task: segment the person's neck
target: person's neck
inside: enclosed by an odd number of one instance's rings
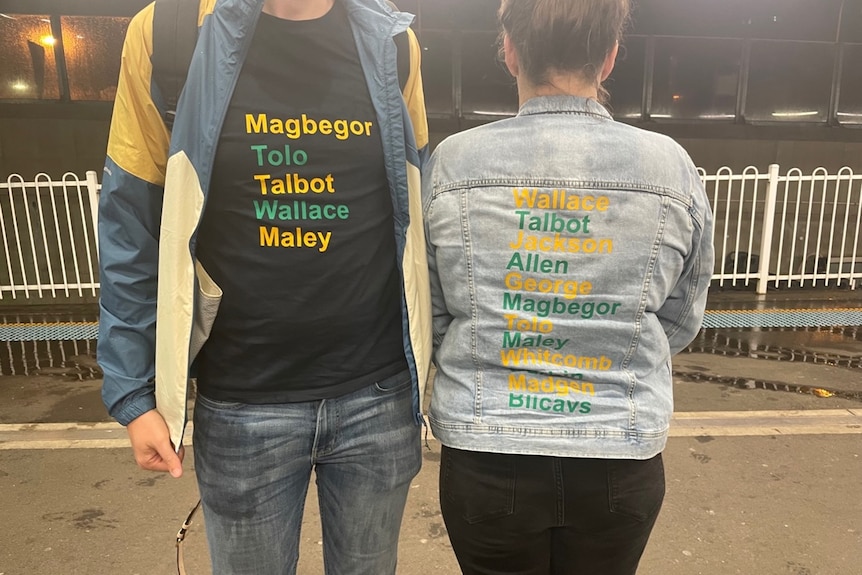
[[[597,99],[598,95],[597,84],[587,83],[579,74],[550,74],[547,82],[540,85],[533,84],[521,74],[517,79],[519,99],[519,107],[527,101],[536,97],[547,96],[566,95]]]
[[[327,14],[332,7],[335,0],[264,0],[263,12],[276,17],[288,20],[310,20],[319,18]]]

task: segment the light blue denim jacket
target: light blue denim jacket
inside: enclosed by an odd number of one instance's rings
[[[701,325],[713,263],[712,216],[702,183],[688,154],[670,138],[619,123],[595,100],[566,96],[538,97],[525,102],[517,116],[453,135],[438,145],[423,178],[423,198],[434,317],[434,349],[437,368],[429,418],[434,435],[446,446],[467,450],[575,457],[646,459],[663,450],[673,409],[671,357],[691,342]]]

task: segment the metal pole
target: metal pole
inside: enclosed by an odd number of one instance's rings
[[[757,294],[766,294],[769,275],[776,204],[779,178],[779,164],[771,164],[768,171],[769,177],[766,200],[764,210],[764,217],[761,241],[761,251],[759,273],[759,278],[757,286]]]

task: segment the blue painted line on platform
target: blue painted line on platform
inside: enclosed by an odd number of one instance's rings
[[[87,340],[98,339],[98,322],[61,322],[59,323],[20,323],[0,325],[0,341],[54,341],[77,340]]]
[[[862,325],[862,308],[835,308],[810,310],[798,309],[740,310],[708,310],[704,315],[703,328],[721,328],[736,327],[740,328],[761,327],[814,327],[837,326],[855,326]]]

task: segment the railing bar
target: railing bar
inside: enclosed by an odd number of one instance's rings
[[[804,182],[821,181],[824,176],[820,173],[817,174],[807,175],[800,174],[799,176],[794,176],[794,179],[799,179]],[[858,175],[854,175],[849,178],[853,181],[862,181],[862,174]],[[823,172],[826,170],[823,168],[819,168],[815,171],[819,172]],[[829,175],[827,171],[826,173],[827,177]]]
[[[74,233],[72,222],[71,211],[69,203],[69,191],[64,181],[63,186],[62,187],[68,233],[69,233],[70,245],[72,256],[73,268],[78,289],[78,294],[81,298],[83,295],[83,291],[80,285],[81,281],[80,272],[80,267]],[[78,189],[80,199],[80,186]]]
[[[53,216],[55,227],[55,234],[58,244],[60,267],[64,285],[64,289],[66,297],[69,297],[69,293],[68,276],[66,270],[66,264],[62,238],[60,232],[60,225],[57,211],[56,198],[55,194],[51,194],[51,200]]]
[[[745,285],[748,286],[752,275],[752,266],[751,266],[753,251],[753,241],[755,233],[755,228],[758,188],[758,179],[755,177],[748,180],[753,182],[752,191],[751,213],[752,215],[749,228],[749,236],[747,254],[746,268]],[[769,254],[761,254],[761,261],[765,261]],[[766,220],[765,205],[764,210],[764,226]],[[757,175],[756,170],[754,175]]]
[[[802,199],[802,181],[796,181],[796,200],[795,204],[793,228],[790,258],[790,273],[793,274],[792,266],[796,260],[795,256],[797,243],[797,239],[799,231],[799,215]],[[799,271],[800,279],[800,287],[802,287],[802,281],[801,277],[805,270],[805,256],[803,253],[801,267]],[[790,182],[790,175],[795,170],[791,170],[786,177],[789,185]]]
[[[803,248],[803,262],[807,263],[808,255],[809,238],[810,238],[812,208],[814,199],[814,189],[813,184],[808,186],[809,194],[808,211],[806,221]],[[812,275],[815,276],[812,280],[812,285],[816,285],[816,275],[817,263],[815,258]],[[801,286],[804,287],[804,281],[806,278],[805,269],[803,266],[803,275],[801,283]]]
[[[39,263],[32,231],[31,216],[29,209],[29,203],[25,199],[25,204],[27,215],[29,235],[31,243],[31,248],[36,279],[37,284],[42,284],[41,275],[39,269]],[[45,174],[38,174],[34,179],[34,187],[40,220],[40,229],[44,230],[44,224],[42,223],[41,196],[42,189],[40,184],[45,182],[39,178],[44,175],[43,179],[47,179],[49,194],[52,193],[51,182],[50,177]],[[43,232],[43,243],[47,268],[49,272],[49,281],[53,284],[53,279],[50,274],[51,265],[48,244]],[[41,289],[39,289],[39,298],[44,297]],[[52,291],[52,296],[56,295]]]
[[[38,285],[34,284],[28,287],[33,290],[40,288],[46,291],[52,289],[61,290],[68,284],[57,283],[53,284],[40,284]],[[25,286],[0,286],[0,291],[7,292],[22,291],[28,288]],[[99,288],[99,282],[82,282],[80,285],[82,290],[89,289],[94,287]],[[70,284],[74,290],[78,285]]]
[[[11,259],[9,251],[9,244],[7,240],[8,236],[2,208],[0,210],[0,229],[2,231],[4,242],[3,242],[9,276],[10,285],[14,286],[15,284],[12,267]],[[16,295],[13,291],[13,299],[17,298]],[[2,294],[0,294],[0,299],[2,299]]]
[[[44,246],[48,275],[49,283],[54,284],[53,266],[52,264],[50,251],[45,222],[44,208],[42,204],[42,195],[37,185],[37,192],[36,196],[39,215],[39,219],[42,241]],[[52,297],[56,297],[56,289],[52,288],[51,293]],[[49,181],[49,183],[49,194],[54,192]]]
[[[91,234],[91,227],[87,222],[84,207],[84,199],[89,205],[90,199],[89,194],[85,195],[81,185],[82,183],[75,175],[71,173],[64,174],[64,182],[68,179],[75,178],[73,181],[77,187],[80,220],[82,228],[88,273],[91,280],[95,278],[92,255]],[[95,290],[93,290],[92,295],[95,295]],[[89,188],[87,185],[87,190],[89,193]]]
[[[859,191],[859,201],[857,202],[857,206],[856,229],[854,241],[853,258],[851,265],[851,276],[853,277],[853,281],[851,281],[851,287],[855,290],[856,282],[856,270],[855,268],[858,256],[860,229],[862,226],[862,182],[860,182]],[[862,273],[860,273],[858,277],[862,278]]]
[[[729,233],[730,211],[730,206],[732,198],[732,187],[730,184],[730,180],[727,180],[726,195],[727,193],[726,201],[725,214],[724,231],[722,241],[722,253],[721,251],[722,272],[724,275],[724,262],[726,262],[727,254],[727,245]],[[736,285],[732,281],[731,285]],[[723,286],[723,281],[721,285]]]
[[[839,286],[844,274],[843,270],[850,213],[852,191],[849,179],[847,182],[847,204],[844,210],[844,218],[841,236],[841,245],[839,254],[838,271],[838,278]],[[841,192],[841,184],[843,180],[840,171],[836,185],[836,203]],[[852,276],[849,281],[852,283]]]
[[[780,183],[780,168],[778,164],[770,164],[768,168],[769,177],[766,190],[763,213],[762,229],[759,240],[761,256],[757,268],[757,281],[756,290],[758,294],[767,294],[770,278],[770,270],[772,259],[772,248],[775,232],[775,216],[779,181]],[[756,213],[756,200],[759,185],[755,182],[755,187],[752,222]],[[750,231],[750,247],[755,233],[753,224]],[[776,279],[775,286],[779,285]],[[749,253],[753,252],[750,248]]]
[[[742,228],[742,215],[744,208],[746,185],[746,180],[740,180],[739,193],[739,197],[737,213],[737,219],[734,243],[734,254],[733,279],[731,285],[735,286],[739,272],[738,267],[739,261],[741,232]],[[747,285],[747,279],[744,283]]]
[[[743,174],[731,174],[726,175],[722,174],[706,175],[702,175],[701,178],[704,183],[728,180],[729,181],[738,181],[754,179],[760,181],[764,181],[768,180],[768,174],[761,174],[759,173],[755,176],[747,176]],[[728,168],[721,168],[721,170],[725,170]]]
[[[20,266],[25,296],[29,300],[29,291],[27,275],[23,259],[23,252],[21,246],[18,222],[17,213],[14,204],[14,196],[13,191],[10,187],[9,193],[10,197],[10,209],[16,241],[16,249]],[[24,183],[22,178],[22,190],[24,190]]]
[[[31,217],[30,206],[25,188],[22,195],[25,217],[27,228],[27,237],[30,242],[30,252],[32,256],[33,269],[37,284],[41,284],[41,275],[39,269],[39,265],[35,242],[33,234],[33,227]],[[34,188],[37,198],[39,193],[39,179],[37,174],[34,184]],[[38,289],[39,298],[43,298],[42,290]]]
[[[818,219],[817,230],[817,238],[816,243],[818,264],[815,268],[815,288],[816,286],[816,279],[824,279],[824,285],[828,287],[829,283],[829,261],[827,256],[826,271],[821,275],[819,272],[819,266],[821,243],[823,236],[823,231],[825,215],[825,211],[827,188],[827,182],[825,179],[821,179],[822,185],[822,192],[820,204],[820,215]]]
[[[778,289],[780,281],[778,278],[782,271],[782,258],[784,246],[784,232],[786,224],[789,190],[789,182],[785,179],[779,177],[779,181],[784,184],[784,189],[783,200],[781,208],[781,222],[776,234],[778,238],[778,245],[776,267],[776,276],[775,287]],[[792,274],[792,259],[789,265],[790,271]],[[789,280],[788,285],[789,288]]]
[[[835,184],[834,191],[834,196],[832,213],[829,230],[829,239],[827,253],[827,272],[831,276],[831,268],[834,240],[835,227],[837,212],[839,205],[840,180],[833,180]],[[839,256],[839,261],[838,272],[836,281],[836,285],[840,285],[841,271],[841,258],[844,256]],[[827,197],[824,188],[824,196],[823,205],[825,206]],[[827,276],[826,285],[829,286],[829,276]],[[826,187],[826,182],[823,186]]]
[[[713,221],[717,221],[718,201],[718,186],[714,179],[712,187],[713,197],[713,201],[711,207],[713,217]],[[719,287],[723,287],[724,283],[723,271],[723,267],[719,264],[719,269],[721,270],[719,274],[714,274],[712,279],[719,279]]]

